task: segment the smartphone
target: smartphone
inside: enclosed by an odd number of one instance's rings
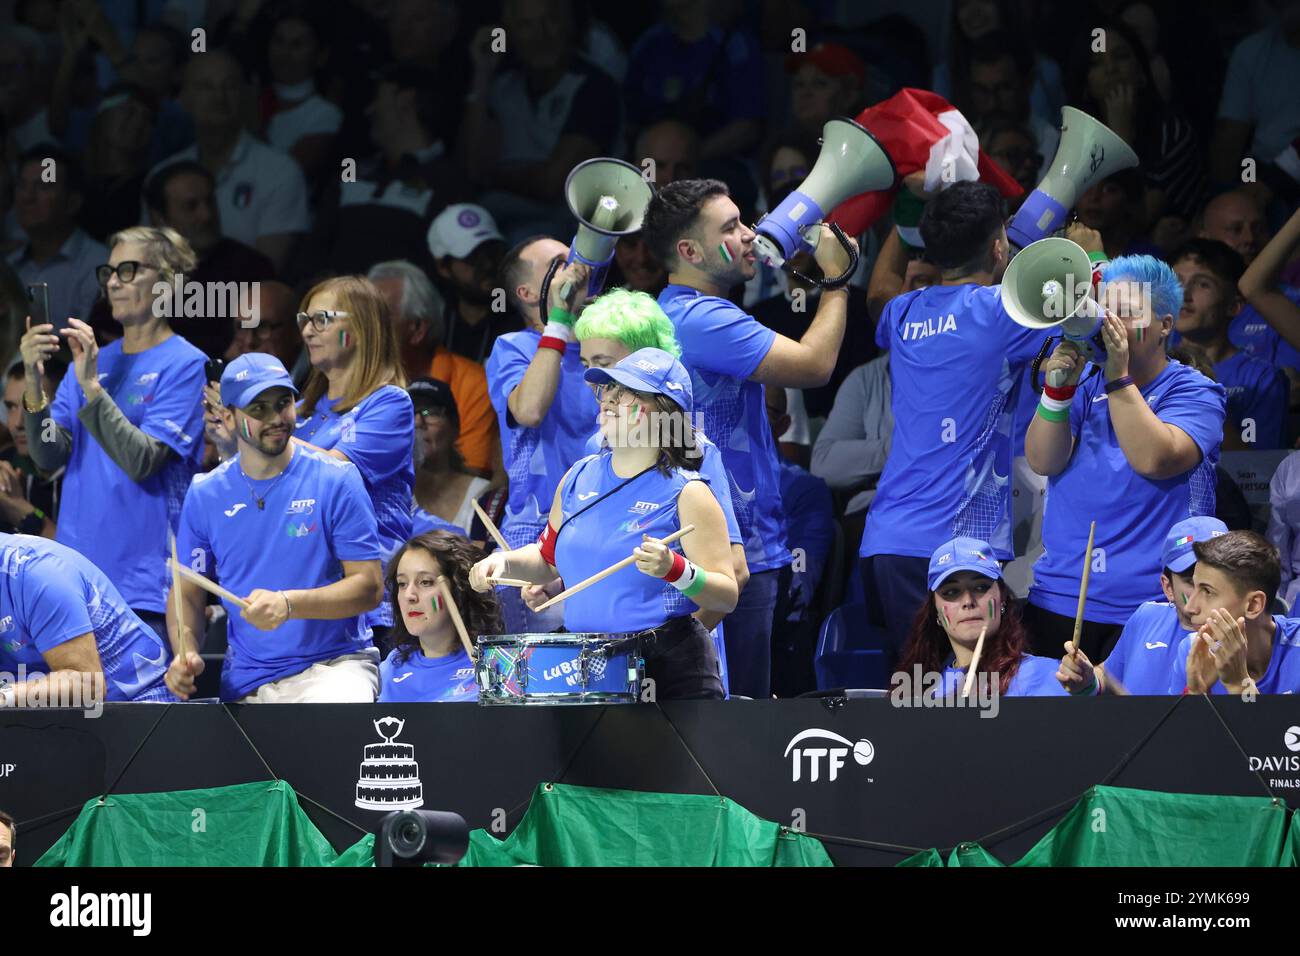
[[[219,384],[224,370],[225,363],[223,359],[210,359],[205,364],[206,381]]]
[[[51,315],[49,303],[49,287],[47,282],[27,284],[26,288],[32,327],[43,324],[53,324],[55,335],[68,327],[66,316],[61,318]]]

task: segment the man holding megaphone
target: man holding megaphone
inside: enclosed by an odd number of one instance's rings
[[[856,258],[856,241],[839,242],[828,226],[814,224],[815,262],[826,277],[844,277],[838,286],[825,287],[808,331],[797,342],[768,329],[725,297],[755,274],[757,232],[745,225],[725,183],[699,179],[670,182],[649,203],[642,227],[644,241],[669,270],[669,282],[658,301],[676,328],[683,363],[691,372],[697,412],[703,413],[703,428],[720,450],[731,481],[731,495],[751,574],[734,611],[726,619],[726,647],[731,693],[758,699],[768,697],[770,686],[770,640],[779,580],[791,560],[781,502],[778,456],[766,415],[764,387],[816,387],[826,384],[834,370],[845,329],[848,291],[845,286]],[[802,223],[797,235],[802,242],[810,230]]]

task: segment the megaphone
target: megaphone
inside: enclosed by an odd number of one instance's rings
[[[1105,349],[1100,334],[1104,313],[1093,294],[1093,266],[1086,251],[1073,241],[1059,237],[1049,237],[1033,243],[1017,254],[1006,268],[1000,289],[1001,303],[1008,314],[1018,325],[1035,330],[1058,329],[1064,337],[1078,345],[1091,362],[1100,365],[1105,361]],[[1051,373],[1056,380],[1047,382],[1054,387],[1064,380],[1064,372]]]
[[[570,246],[569,263],[577,260],[591,267],[586,296],[596,296],[603,290],[606,274],[619,238],[639,230],[653,192],[639,168],[621,160],[609,158],[594,158],[575,165],[566,179],[565,198],[570,210],[580,224]]]
[[[1121,170],[1138,166],[1138,156],[1123,139],[1099,121],[1076,108],[1063,107],[1060,141],[1048,174],[1019,209],[1007,231],[1010,242],[1021,249],[1050,235],[1065,224],[1067,214],[1082,194],[1095,183]]]
[[[812,170],[804,181],[754,227],[758,235],[754,243],[755,255],[773,267],[781,267],[798,252],[815,250],[819,223],[844,200],[861,193],[891,188],[897,179],[893,160],[871,133],[857,122],[842,116],[828,120],[823,129],[820,152]],[[856,265],[856,256],[851,254],[852,263],[846,275],[823,281],[822,285],[842,284]],[[839,233],[836,237],[851,251],[848,241]]]

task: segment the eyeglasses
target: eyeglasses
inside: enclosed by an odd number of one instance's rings
[[[132,282],[140,269],[155,269],[158,268],[149,264],[136,261],[124,261],[115,266],[106,263],[95,268],[95,274],[100,285],[106,286],[111,276],[116,274],[120,282],[126,284]]]
[[[313,313],[299,312],[296,316],[297,324],[300,332],[305,328],[306,324],[310,321],[314,329],[319,332],[325,331],[336,318],[349,316],[348,312],[335,310],[319,310]]]
[[[616,383],[603,383],[592,386],[598,403],[603,404],[606,398],[611,398],[617,406],[629,406],[639,398],[636,392]]]

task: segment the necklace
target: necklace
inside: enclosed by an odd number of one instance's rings
[[[250,493],[254,500],[259,511],[264,510],[265,501],[274,487],[284,476],[288,472],[289,464],[286,464],[279,475],[274,478],[268,486],[264,495],[260,496],[256,492],[248,478],[242,470],[242,466],[239,470],[240,475],[249,489]]]

